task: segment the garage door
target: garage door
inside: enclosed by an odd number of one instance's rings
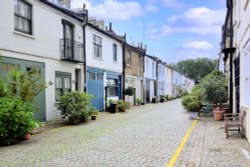
[[[95,96],[95,98],[91,100],[91,101],[95,108],[99,110],[103,110],[104,108],[104,87],[103,76],[103,72],[99,70],[96,70],[92,69],[87,71],[87,92]]]
[[[7,77],[9,72],[14,69],[24,72],[31,70],[32,68],[36,68],[39,72],[41,74],[41,78],[40,82],[42,83],[45,83],[45,76],[44,67],[44,63],[29,61],[18,59],[3,57],[1,55],[0,60],[0,77]],[[35,119],[38,119],[42,121],[45,121],[45,91],[43,91],[35,98],[34,103],[35,108],[33,109],[36,111],[35,114]]]

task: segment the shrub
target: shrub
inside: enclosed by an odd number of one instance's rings
[[[183,105],[186,110],[188,105],[188,104],[193,101],[194,97],[195,96],[189,95],[185,95],[187,96],[182,97],[182,105]]]
[[[169,100],[169,95],[167,95],[169,94],[165,95],[166,100]]]
[[[212,73],[207,76],[203,78],[200,84],[203,89],[202,88],[203,98],[204,96],[203,100],[212,103],[216,104],[219,103],[221,107],[221,105],[222,103],[227,102],[228,98],[227,85],[226,77],[219,71],[213,71]]]
[[[4,97],[0,98],[0,145],[7,145],[12,144],[24,138],[25,134],[26,133],[31,131],[37,124],[33,119],[33,107],[31,102],[25,102],[17,98],[11,97]]]
[[[119,111],[124,110],[127,108],[127,103],[122,100],[118,100],[118,107]]]
[[[99,111],[95,109],[93,109],[90,113],[90,115],[96,115],[96,117],[99,113]]]
[[[201,109],[201,104],[197,99],[193,99],[192,101],[188,103],[186,107],[188,111],[197,112]]]
[[[59,101],[55,104],[56,108],[61,111],[62,118],[64,119],[68,117],[70,118],[68,119],[75,118],[79,119],[90,116],[92,111],[96,109],[92,106],[90,100],[94,98],[94,96],[86,93],[84,92],[70,92],[65,95],[60,97]]]
[[[136,100],[136,104],[139,105],[141,105],[142,101],[143,103],[142,99],[138,98]]]
[[[49,84],[43,83],[41,83],[41,77],[37,70],[37,69],[34,68],[29,71],[24,73],[19,71],[15,70],[11,72],[7,79],[8,86],[9,88],[7,92],[8,92],[10,96],[20,97],[19,98],[24,101],[28,101],[32,102],[36,96],[46,88],[47,88],[47,86],[52,84],[52,82],[47,83]]]
[[[134,88],[131,86],[130,86],[126,88],[124,92],[124,96],[125,95],[131,96],[134,95]]]

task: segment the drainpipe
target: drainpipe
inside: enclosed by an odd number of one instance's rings
[[[157,58],[156,63],[156,99],[158,99],[158,78],[159,80],[158,75],[158,67],[159,61]]]
[[[87,75],[86,77],[87,73],[87,69],[86,56],[86,31],[85,33],[87,22],[88,24],[88,10],[86,10],[86,7],[84,3],[83,5],[83,9],[86,13],[85,12],[86,16],[85,14],[85,20],[83,22],[83,37],[84,51],[83,56],[84,54],[84,75],[85,73],[84,78],[84,92],[88,91],[86,90],[87,84],[87,79],[86,81]]]
[[[123,68],[122,73],[122,98],[125,102],[125,93],[124,95],[125,89],[125,75],[126,65],[125,56],[125,52],[126,38],[126,32],[124,35],[124,40],[122,46],[122,64]]]
[[[229,102],[230,100],[229,104],[230,106],[229,109],[230,107],[229,112],[232,113],[233,111],[233,51],[230,51],[229,55],[230,67],[230,95]],[[230,48],[233,48],[233,4],[232,0],[229,1],[231,1],[230,3],[231,5],[229,6],[230,10],[229,8],[230,12]]]

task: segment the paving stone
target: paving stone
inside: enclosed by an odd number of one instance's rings
[[[139,107],[135,107],[126,113],[120,113],[104,116],[95,121],[90,121],[89,123],[76,126],[69,126],[41,133],[42,134],[33,135],[31,140],[22,142],[16,145],[0,148],[0,167],[11,166],[25,167],[29,166],[60,167],[121,167],[165,167],[175,152],[192,123],[189,119],[188,113],[184,111],[179,100],[166,103],[150,104]],[[249,161],[245,156],[242,149],[249,151],[249,144],[241,138],[225,139],[224,130],[219,127],[223,127],[223,122],[216,122],[209,118],[202,118],[192,132],[190,138],[187,142],[176,163],[175,166],[185,167],[238,166],[250,166]]]

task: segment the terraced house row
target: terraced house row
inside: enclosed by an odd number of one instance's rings
[[[239,113],[242,109],[247,113],[244,117],[244,122],[246,137],[250,143],[250,98],[249,94],[250,90],[250,71],[248,67],[250,63],[250,22],[249,18],[250,14],[250,0],[227,0],[226,3],[227,11],[224,23],[222,27],[221,49],[220,60],[220,66],[228,76],[229,98],[230,109],[232,113]]]
[[[156,57],[148,55],[146,51],[146,47],[141,44],[134,46],[130,44],[126,41],[126,35],[119,35],[114,32],[111,22],[107,28],[103,21],[98,21],[88,17],[88,12],[83,5],[82,10],[74,11],[69,8],[70,4],[70,0],[63,1],[49,0],[9,0],[1,3],[0,8],[0,53],[1,57],[0,64],[0,77],[6,77],[11,70],[16,69],[23,71],[28,71],[33,68],[37,68],[42,77],[42,82],[47,82],[52,81],[53,85],[50,86],[36,98],[35,103],[39,105],[39,112],[36,113],[36,117],[44,121],[61,117],[59,113],[55,108],[54,104],[60,96],[72,91],[85,91],[96,96],[92,102],[95,107],[101,111],[105,109],[105,103],[110,99],[116,100],[121,99],[125,99],[124,91],[128,86],[132,86],[135,90],[135,96],[126,98],[133,103],[137,97],[146,103],[151,103],[153,98],[158,98],[162,95],[178,96],[179,90],[190,90],[194,84],[194,81],[175,71],[164,62]]]

